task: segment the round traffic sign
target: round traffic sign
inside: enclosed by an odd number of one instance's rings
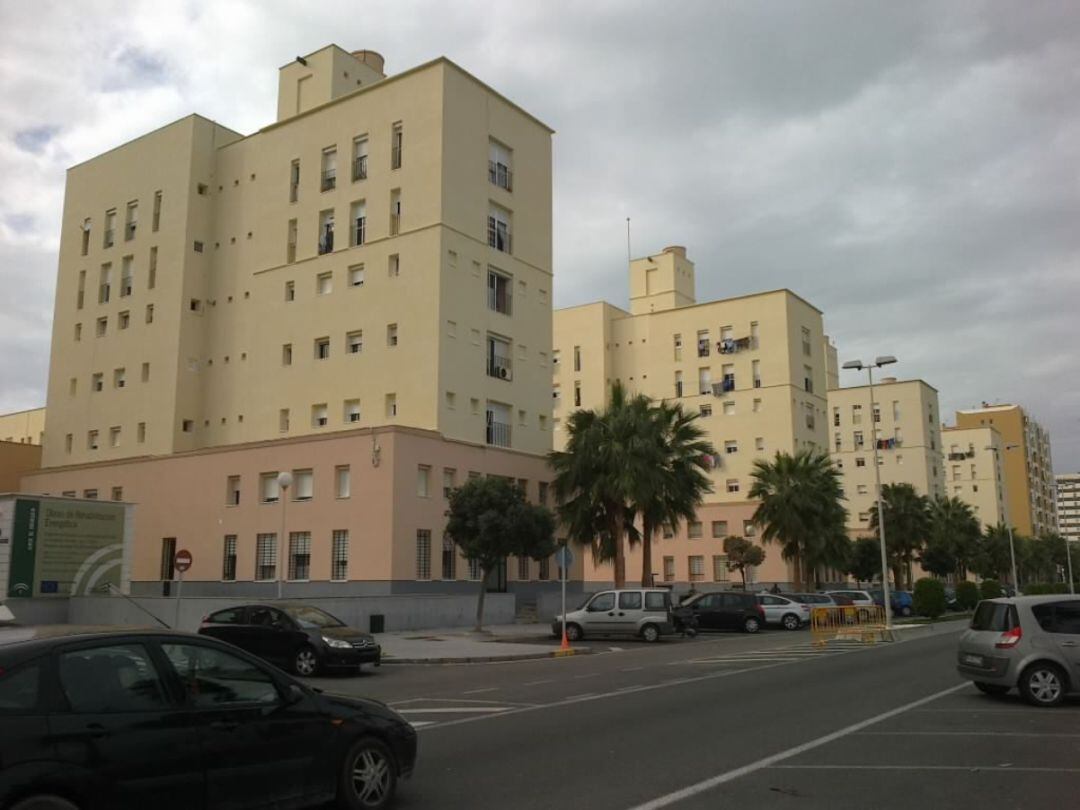
[[[562,545],[556,552],[556,561],[558,566],[564,569],[568,569],[572,566],[574,557],[570,548],[566,545]]]
[[[190,569],[193,560],[191,552],[185,549],[181,549],[174,555],[174,566],[176,570],[182,573]]]

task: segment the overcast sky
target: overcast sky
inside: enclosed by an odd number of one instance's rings
[[[277,67],[326,44],[381,51],[391,74],[444,54],[555,128],[555,304],[562,307],[602,298],[626,306],[625,219],[632,217],[635,256],[682,243],[696,264],[699,301],[788,286],[823,310],[842,360],[897,355],[896,375],[923,378],[940,391],[942,415],[986,401],[1021,403],[1051,431],[1056,471],[1080,470],[1080,6],[1074,2],[846,2],[759,0],[748,2],[377,2],[0,2],[0,291],[0,412],[44,404],[65,168],[194,111],[246,134],[271,122],[276,112]],[[842,384],[863,382],[854,372],[843,372]]]

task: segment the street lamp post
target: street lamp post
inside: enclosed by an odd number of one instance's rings
[[[1069,590],[1070,594],[1075,594],[1075,590],[1071,557],[1071,540],[1068,538],[1064,538],[1065,540],[1067,563],[1067,567],[1069,582]]]
[[[1016,564],[1013,532],[1011,522],[1006,522],[1009,540],[1012,579],[1015,595],[1020,595]],[[1000,462],[999,449],[992,445],[985,448],[994,453],[996,459]],[[1019,447],[1019,444],[1006,444],[1004,449],[1008,451]]]
[[[293,479],[290,472],[284,471],[279,474],[277,478],[282,506],[281,511],[281,528],[278,541],[277,578],[277,597],[280,601],[283,597],[283,590],[285,555],[284,548],[286,525],[286,515],[287,493]]]
[[[875,406],[872,370],[898,362],[894,356],[878,356],[872,364],[864,364],[860,361],[849,361],[843,364],[843,369],[864,370],[868,372],[871,428],[870,433],[873,446],[873,462],[875,477],[875,493],[877,504],[878,522],[882,575],[883,605],[885,614],[886,630],[891,630],[892,618],[890,591],[888,579],[888,562],[881,488],[879,457],[879,451],[874,418]]]

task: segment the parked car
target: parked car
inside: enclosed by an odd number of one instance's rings
[[[870,593],[864,590],[850,590],[844,589],[842,590],[827,590],[822,593],[835,597],[842,596],[851,599],[853,604],[857,606],[873,606],[875,603]]]
[[[1037,706],[1053,706],[1061,703],[1068,692],[1080,692],[1080,597],[1061,595],[1005,597],[982,601],[978,604],[968,629],[959,639],[957,668],[961,675],[973,681],[978,689],[990,695],[1003,695],[1015,686],[1026,701]]]
[[[392,800],[399,780],[412,775],[417,751],[416,731],[399,715],[378,701],[323,695],[248,653],[206,636],[167,631],[62,627],[0,629],[0,807],[10,810],[214,810],[221,808],[298,807],[335,801],[344,809],[384,807]]]
[[[822,596],[826,596],[832,600],[838,606],[854,606],[854,601],[851,597],[838,593],[832,593],[830,594],[821,594]]]
[[[912,615],[914,611],[913,604],[913,594],[908,591],[904,591],[890,590],[890,604],[893,615],[907,617]],[[876,605],[880,606],[884,606],[884,595],[883,590],[879,589],[868,590]]]
[[[638,636],[649,642],[658,641],[662,635],[675,633],[675,628],[671,612],[670,592],[666,589],[637,588],[601,591],[589,597],[575,610],[566,612],[566,632],[568,640],[576,641],[588,635],[623,635]],[[555,635],[561,635],[563,617],[560,613],[553,619],[552,630]]]
[[[763,607],[766,624],[777,624],[790,631],[798,630],[810,621],[810,606],[784,596],[768,593],[756,594],[757,602]]]
[[[765,607],[757,601],[756,594],[738,591],[719,592],[698,594],[683,603],[681,607],[689,609],[697,619],[698,630],[738,630],[749,633],[757,633],[766,625]]]
[[[786,593],[781,595],[786,597],[794,601],[813,607],[831,607],[840,604],[831,596],[825,594],[803,593],[796,593],[794,594]]]
[[[217,611],[204,618],[198,632],[227,642],[302,676],[311,676],[326,670],[348,668],[356,670],[367,662],[379,666],[381,662],[381,648],[372,635],[352,628],[325,611],[309,605],[286,603],[275,606],[255,605],[236,606]]]

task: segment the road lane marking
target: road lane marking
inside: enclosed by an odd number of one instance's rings
[[[634,667],[624,668],[619,671],[623,672],[631,672],[640,671],[646,668],[642,666]]]
[[[967,736],[985,736],[991,733],[994,737],[1071,738],[1080,738],[1080,733],[1064,733],[1050,732],[1046,733],[1030,732],[1004,732],[998,731],[988,732],[984,730],[976,731],[950,731],[871,731],[859,732],[857,736],[954,736],[958,737]]]
[[[575,680],[576,679],[581,679],[595,677],[599,677],[600,673],[587,673],[585,674],[581,674],[573,676]]]
[[[498,690],[498,687],[493,687],[489,688],[483,688],[464,691],[461,694],[467,695],[484,693]]]
[[[769,769],[806,770],[840,770],[844,771],[859,770],[912,771],[947,771],[994,772],[1080,773],[1080,768],[1033,767],[988,765],[984,766],[974,765],[901,765],[890,764],[876,765],[832,765],[828,764],[812,765],[789,764],[791,765],[774,765]]]
[[[596,693],[585,693],[580,695],[570,696],[564,700],[571,701],[578,700],[586,698],[590,698],[596,696]]]
[[[509,711],[515,708],[508,706],[475,706],[471,707],[444,707],[422,708],[408,708],[395,710],[400,714],[423,714],[446,713],[493,713]]]
[[[796,746],[732,770],[726,771],[710,778],[635,806],[630,810],[656,810],[699,795],[724,784],[817,748],[876,724],[961,690],[970,688],[967,681],[885,712]]]
[[[554,682],[555,679],[542,679],[523,683],[522,686],[531,686],[545,684]]]
[[[1000,709],[971,707],[965,708],[919,709],[917,713],[948,713],[981,714],[993,713],[998,714],[1009,714],[1033,716],[1047,716],[1041,708],[1036,707],[1011,709]],[[1058,706],[1049,716],[1060,716],[1064,714],[1080,714],[1080,710],[1072,710]]]

